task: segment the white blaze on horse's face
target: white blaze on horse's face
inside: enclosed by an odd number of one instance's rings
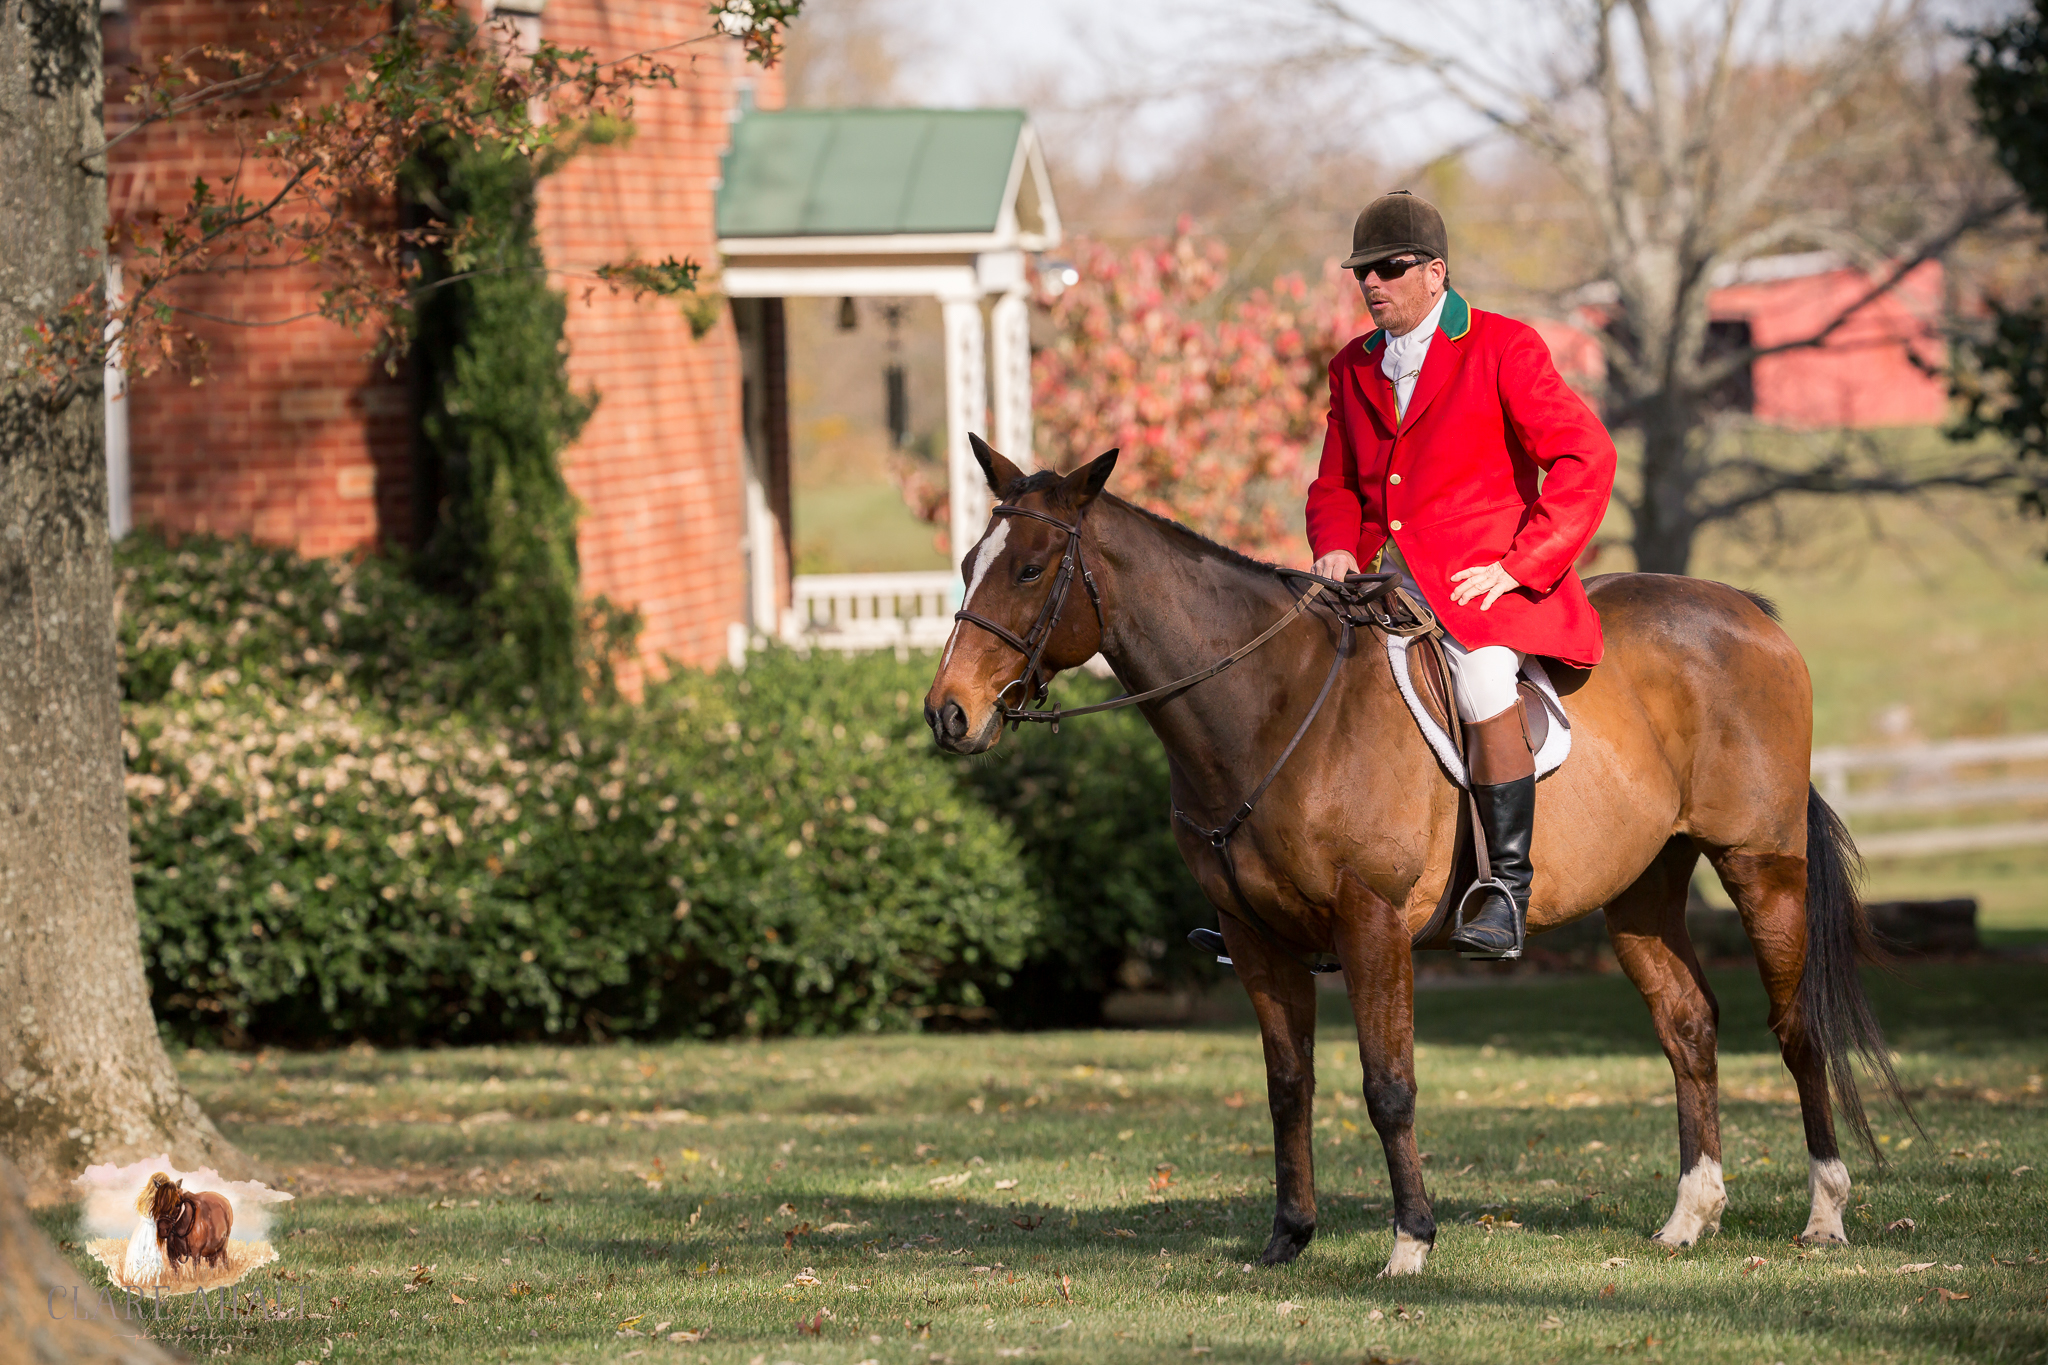
[[[986,536],[976,550],[962,604],[963,608],[971,606],[975,594],[994,563],[1001,555],[1012,526],[1011,518],[997,518],[993,533]],[[948,663],[961,631],[967,623],[958,621],[949,639],[947,649],[942,661],[942,669]]]

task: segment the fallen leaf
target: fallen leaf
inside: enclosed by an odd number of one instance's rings
[[[1745,1260],[1745,1273],[1762,1268],[1768,1264],[1767,1258],[1753,1255]]]
[[[627,1329],[633,1327],[644,1318],[645,1314],[640,1314],[618,1322],[617,1327],[621,1330]]]
[[[1380,1321],[1384,1320],[1384,1314],[1382,1310],[1374,1309],[1367,1316],[1366,1321]]]
[[[773,1214],[777,1217],[794,1217],[797,1211],[793,1204],[786,1202],[777,1207]]]
[[[1604,1286],[1599,1293],[1599,1297],[1604,1298],[1610,1298],[1615,1296],[1618,1291],[1618,1286],[1611,1282]]]
[[[1902,1231],[1911,1232],[1917,1227],[1915,1220],[1910,1217],[1903,1217],[1887,1225],[1885,1229],[1887,1233]]]
[[[1962,1265],[1956,1264],[1954,1265],[1944,1265],[1943,1269],[1953,1272],[1961,1272],[1966,1268]]]
[[[815,1337],[821,1335],[823,1322],[827,1319],[827,1310],[821,1308],[808,1322],[802,1319],[798,1320],[796,1324],[797,1330],[801,1334]]]
[[[2035,1170],[2031,1165],[2022,1165],[2012,1170],[2011,1174],[2016,1177],[2024,1173]]]
[[[1068,1274],[1062,1273],[1059,1281],[1062,1298],[1068,1302],[1072,1302],[1071,1283]]]
[[[682,1330],[670,1333],[667,1339],[670,1343],[689,1344],[700,1343],[707,1339],[710,1334],[710,1328],[693,1330]]]
[[[999,1191],[1005,1191],[1014,1189],[1018,1187],[1019,1183],[1018,1179],[1012,1178],[995,1182],[994,1188]]]
[[[1971,1297],[1968,1293],[1953,1291],[1943,1287],[1938,1287],[1937,1292],[1942,1301],[1949,1302],[1967,1300]]]
[[[1119,1238],[1133,1238],[1136,1236],[1135,1232],[1129,1229],[1113,1227],[1107,1230],[1107,1234]]]
[[[1552,1314],[1539,1324],[1539,1330],[1544,1331],[1557,1330],[1563,1326],[1563,1320]]]
[[[1247,1101],[1244,1092],[1238,1091],[1225,1096],[1222,1101],[1225,1107],[1232,1109],[1242,1109]]]
[[[668,1320],[655,1325],[651,1331],[650,1335],[659,1335],[667,1331],[672,1324]]]
[[[956,1174],[938,1177],[928,1180],[928,1186],[940,1189],[953,1189],[965,1184],[972,1178],[972,1171],[964,1171]]]
[[[1894,1273],[1900,1275],[1919,1272],[1934,1268],[1937,1263],[1932,1262],[1912,1263],[1902,1265],[1896,1268]]]
[[[1284,1301],[1274,1307],[1277,1314],[1284,1316],[1300,1311],[1303,1305],[1290,1301]]]
[[[1044,1222],[1044,1214],[1032,1218],[1018,1217],[1012,1217],[1009,1221],[1015,1226],[1026,1231],[1033,1231]]]
[[[795,1241],[799,1236],[809,1235],[812,1230],[812,1226],[807,1220],[794,1225],[785,1230],[785,1250],[793,1249]]]
[[[806,1268],[793,1277],[792,1284],[801,1287],[813,1287],[821,1285],[822,1281],[811,1268]]]
[[[1602,1268],[1618,1268],[1630,1263],[1629,1258],[1616,1257],[1612,1257],[1603,1262]]]
[[[825,1224],[817,1231],[828,1234],[836,1234],[855,1230],[856,1225],[842,1221]]]

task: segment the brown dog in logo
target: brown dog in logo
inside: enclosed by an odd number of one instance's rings
[[[161,1172],[155,1174],[138,1202],[155,1221],[157,1238],[163,1247],[166,1263],[174,1268],[182,1262],[197,1260],[212,1266],[224,1265],[233,1219],[231,1204],[223,1195],[208,1191],[187,1194],[182,1187],[182,1181],[174,1182]]]

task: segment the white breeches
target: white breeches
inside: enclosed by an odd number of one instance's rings
[[[1451,666],[1456,701],[1461,719],[1470,722],[1488,719],[1505,711],[1516,703],[1519,672],[1524,655],[1506,646],[1487,646],[1468,651],[1446,632],[1443,641]]]
[[[1518,700],[1517,684],[1524,654],[1505,646],[1487,646],[1468,650],[1445,629],[1442,640],[1452,673],[1455,698],[1461,720],[1468,722],[1485,720],[1504,712]],[[1404,571],[1403,588],[1427,602],[1413,578]]]

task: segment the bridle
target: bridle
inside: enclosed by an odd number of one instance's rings
[[[1087,589],[1100,628],[1103,624],[1099,589],[1081,561],[1081,530],[1086,508],[1070,524],[1043,512],[1001,503],[992,509],[992,514],[1025,517],[1047,523],[1066,533],[1066,538],[1056,579],[1028,635],[1022,638],[1004,626],[962,606],[953,619],[971,623],[993,634],[1026,657],[1025,670],[998,693],[994,704],[1006,722],[1016,726],[1027,720],[1049,721],[1057,727],[1060,711],[1029,711],[1031,700],[1048,697],[1051,674],[1040,674],[1043,655],[1057,624],[1077,572]],[[1023,690],[1018,707],[1004,701],[1012,689],[1021,685]]]

